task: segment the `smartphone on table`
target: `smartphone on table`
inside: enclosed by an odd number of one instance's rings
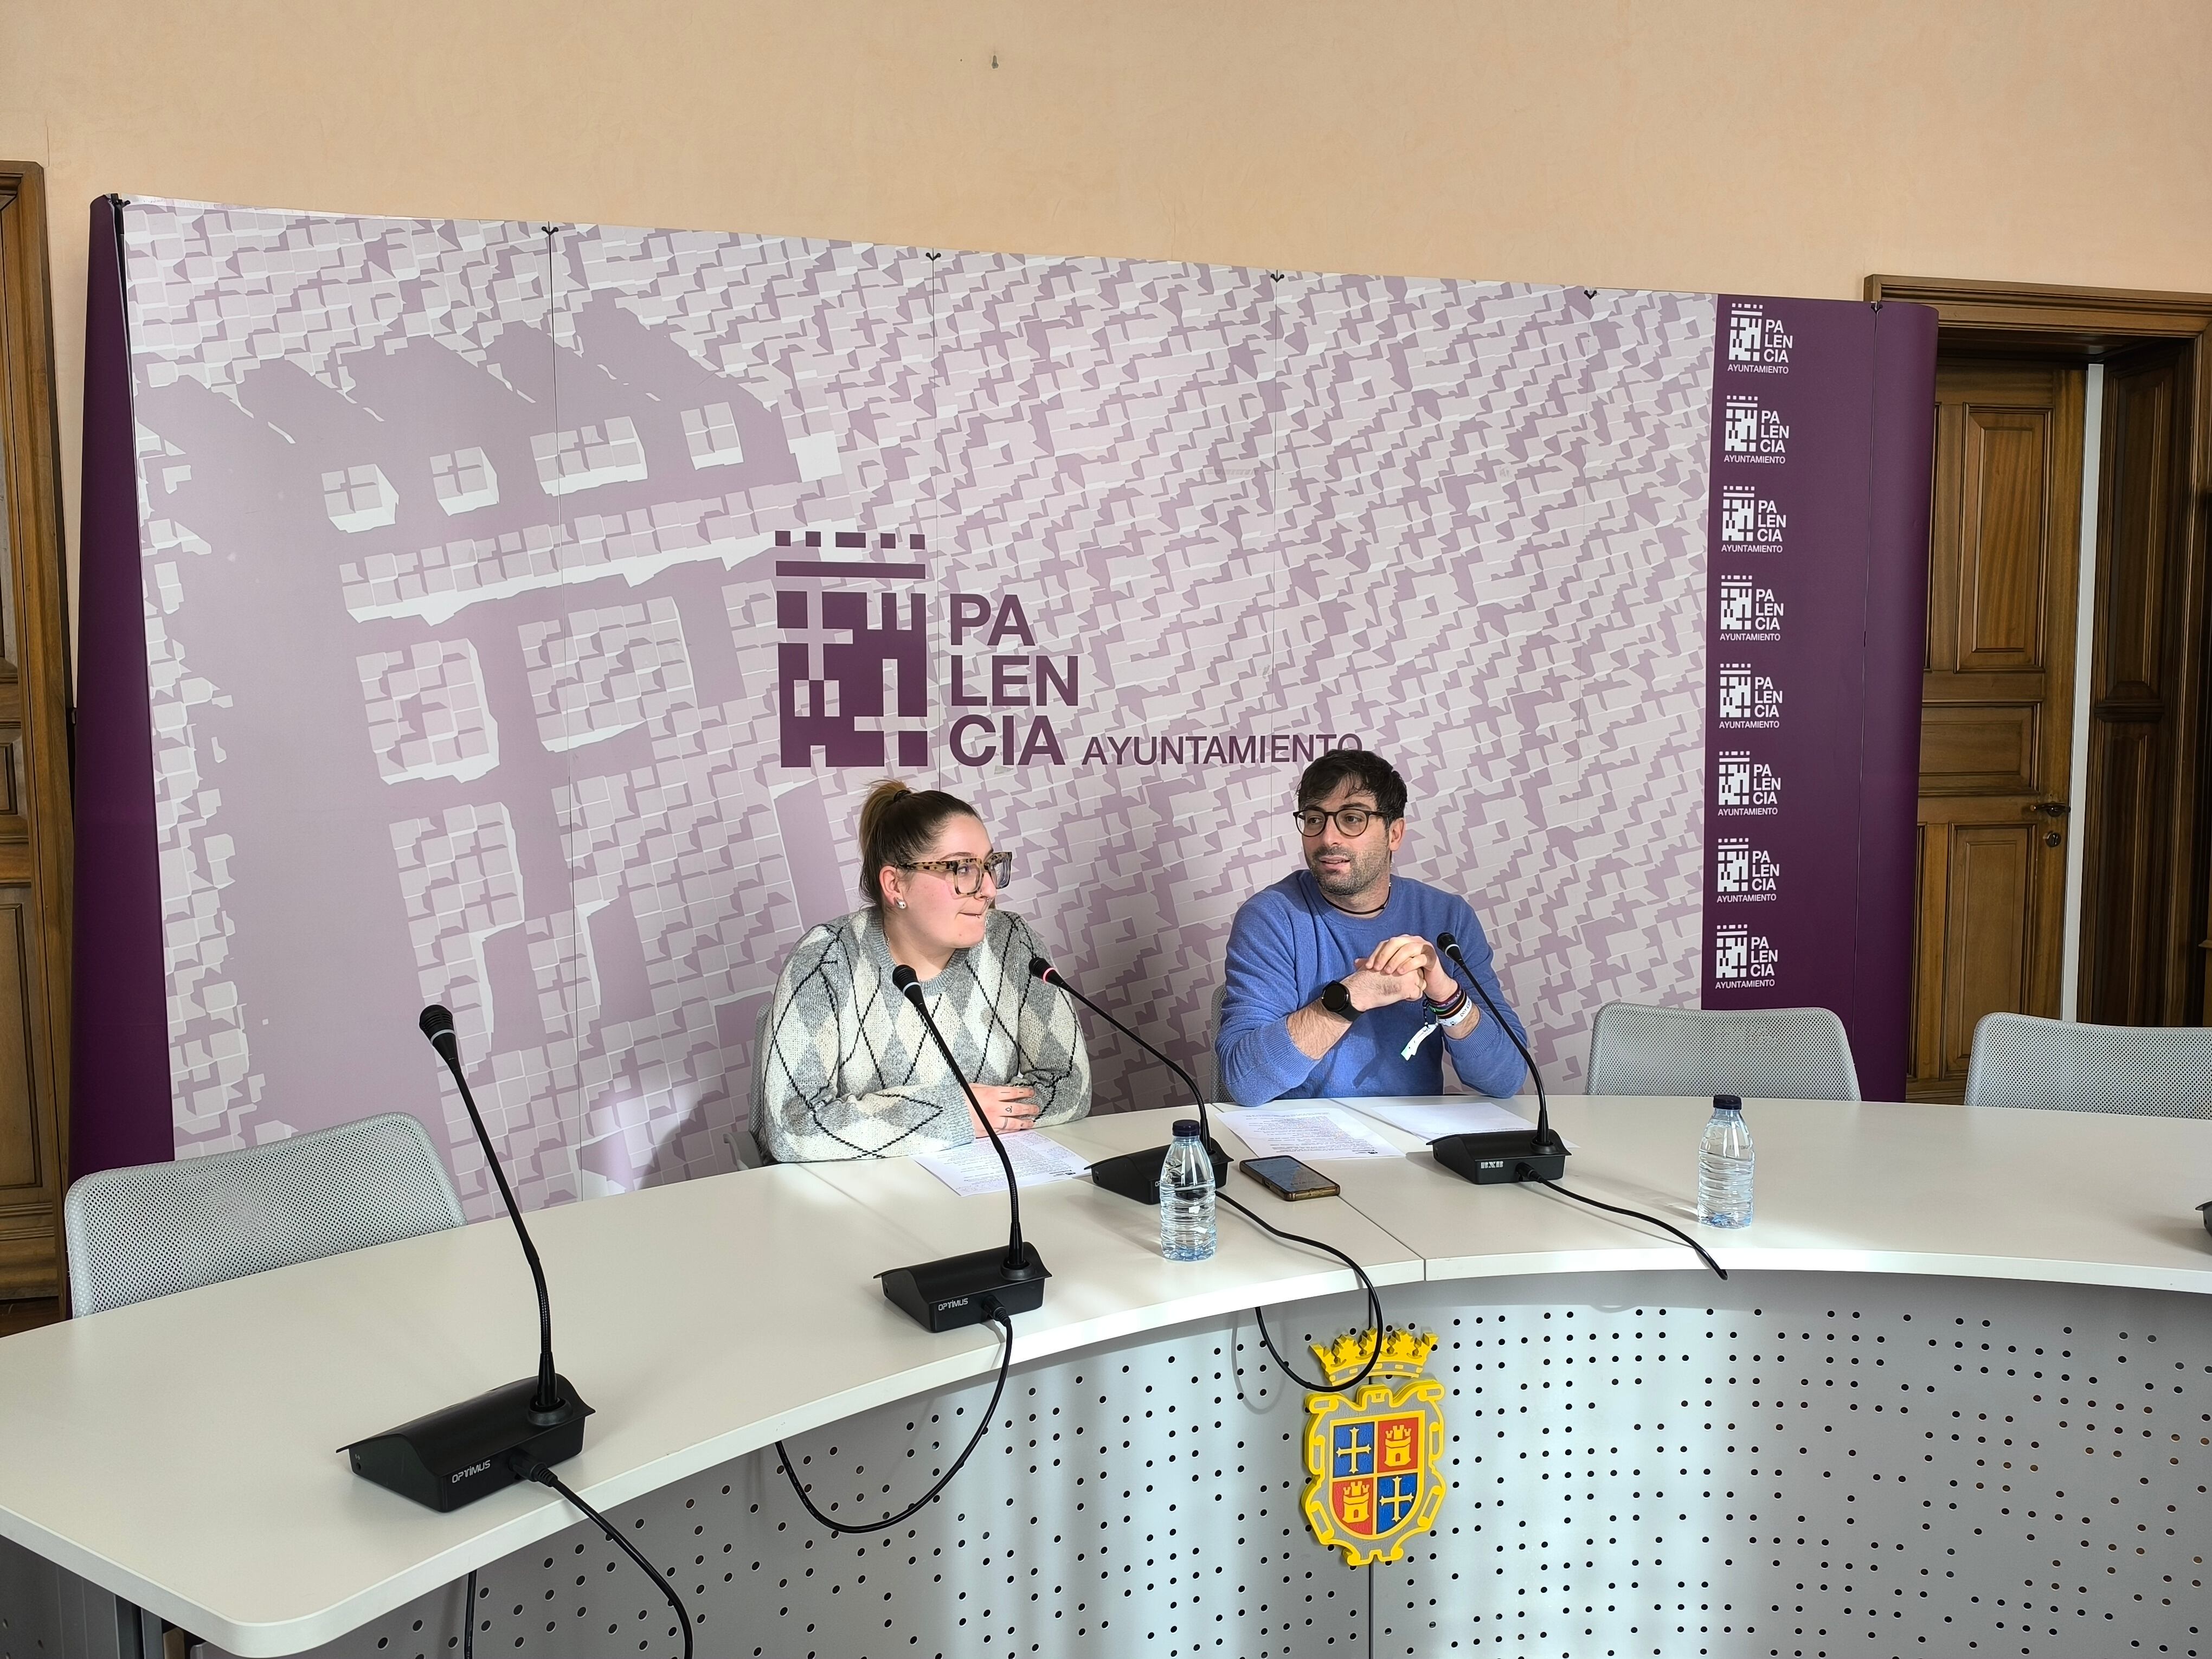
[[[1243,1172],[1272,1190],[1279,1198],[1289,1201],[1340,1195],[1339,1184],[1294,1157],[1280,1156],[1243,1159],[1240,1165]]]

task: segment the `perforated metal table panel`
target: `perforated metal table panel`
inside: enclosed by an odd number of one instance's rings
[[[832,1538],[802,1514],[766,1452],[679,1483],[617,1514],[699,1615],[699,1652],[713,1656],[1243,1655],[1739,1656],[2205,1653],[2212,1339],[2197,1299],[2173,1293],[1898,1275],[1683,1273],[1553,1276],[1403,1286],[1385,1292],[1390,1318],[1439,1334],[1430,1373],[1447,1382],[1450,1489],[1434,1533],[1397,1563],[1354,1570],[1311,1540],[1301,1519],[1303,1398],[1267,1361],[1248,1315],[1016,1370],[993,1435],[943,1501],[888,1539]],[[477,1651],[546,1658],[677,1651],[672,1614],[640,1574],[585,1525],[483,1571]],[[981,1383],[875,1412],[794,1443],[818,1505],[870,1518],[923,1488],[989,1395]],[[380,1620],[317,1653],[431,1658],[458,1651],[459,1585]],[[1356,1324],[1360,1304],[1343,1297],[1285,1310],[1300,1344]]]

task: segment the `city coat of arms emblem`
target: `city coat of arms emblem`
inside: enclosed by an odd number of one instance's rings
[[[1309,1393],[1305,1463],[1310,1480],[1302,1504],[1310,1528],[1318,1543],[1342,1550],[1349,1566],[1400,1560],[1408,1539],[1431,1528],[1444,1496],[1443,1383],[1423,1374],[1437,1339],[1434,1334],[1389,1329],[1381,1334],[1382,1352],[1364,1382],[1349,1393]],[[1312,1348],[1331,1383],[1340,1387],[1358,1374],[1376,1345],[1376,1336],[1348,1335]]]

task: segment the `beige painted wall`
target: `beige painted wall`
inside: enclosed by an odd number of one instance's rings
[[[48,167],[64,465],[73,541],[88,202],[104,191],[336,210],[707,227],[974,248],[1153,256],[1298,268],[1851,297],[1871,270],[2199,290],[2212,289],[2212,0],[0,0],[0,153]]]

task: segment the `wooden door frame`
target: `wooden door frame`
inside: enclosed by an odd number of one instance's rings
[[[0,879],[33,893],[29,958],[23,963],[33,1108],[52,1196],[51,1285],[25,1284],[21,1262],[12,1266],[4,1295],[59,1296],[66,1282],[61,1224],[62,1198],[69,1181],[68,1137],[73,842],[70,647],[63,556],[64,538],[46,198],[42,169],[33,163],[0,161],[0,469],[4,469],[6,529],[13,550],[17,689],[20,700],[22,770],[13,809],[27,817],[27,838],[0,849]]]
[[[2185,388],[2179,412],[2185,425],[2175,447],[2173,560],[2161,606],[2161,656],[2172,689],[2172,724],[2162,740],[2169,786],[2141,805],[2155,829],[2167,878],[2133,898],[2141,941],[2156,968],[2155,988],[2141,1012],[2142,1024],[2179,1025],[2208,1022],[2206,941],[2212,939],[2208,853],[2212,853],[2212,812],[2206,808],[2212,769],[2205,766],[2208,579],[2212,579],[2212,295],[1875,275],[1864,281],[1865,299],[1926,303],[1939,313],[1939,347],[2100,363],[2147,346],[2167,343],[2179,350]],[[2122,902],[2100,891],[2108,825],[2093,813],[2075,829],[2084,837],[2084,935],[2092,903]],[[2092,661],[2075,665],[2094,687],[2107,629],[2104,603],[2109,573],[2100,566],[2094,595]],[[2082,1006],[2095,1007],[2094,986],[2083,985]],[[2086,778],[2074,781],[2077,799],[2086,794]],[[2084,978],[2093,970],[2085,951]]]

